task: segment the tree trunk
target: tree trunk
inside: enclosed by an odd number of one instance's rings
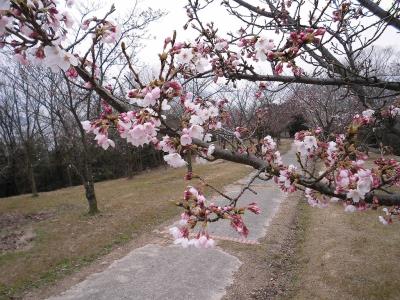
[[[67,176],[68,186],[72,187],[71,186],[73,185],[72,180],[71,170],[72,166],[71,165],[67,165],[66,170]]]
[[[141,146],[137,148],[137,153],[136,151],[137,158],[137,162],[138,170],[140,173],[143,169],[142,152],[142,148]]]
[[[31,189],[32,197],[38,197],[38,194],[36,182],[34,174],[34,170],[32,164],[29,159],[28,164],[28,168],[29,178],[31,186]]]
[[[86,197],[89,205],[89,215],[94,215],[100,212],[99,211],[97,204],[97,201],[95,193],[94,185],[93,180],[92,180],[85,182],[85,184],[84,185]]]
[[[134,155],[133,151],[135,151],[128,146],[127,147],[127,177],[128,179],[132,179],[134,176]]]
[[[99,210],[97,205],[97,201],[95,193],[93,175],[91,166],[87,159],[88,157],[87,153],[85,153],[84,170],[84,175],[83,173],[84,181],[84,185],[86,197],[89,205],[89,214],[92,215],[99,213]]]
[[[186,155],[187,168],[187,172],[190,173],[194,172],[193,171],[192,162],[192,158],[191,151],[189,150]]]
[[[277,145],[280,146],[281,142],[281,132],[278,132],[276,136],[277,141]]]

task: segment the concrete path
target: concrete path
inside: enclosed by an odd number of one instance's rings
[[[220,299],[225,294],[225,290],[233,281],[234,273],[239,269],[241,262],[235,257],[217,248],[213,249],[198,249],[191,247],[186,249],[172,245],[164,247],[157,245],[150,244],[134,250],[121,259],[114,262],[107,269],[102,272],[90,275],[82,282],[74,286],[60,295],[48,299],[55,300],[79,299],[86,300],[103,300],[136,299],[140,300],[155,299],[170,300],[191,299],[201,300]],[[265,235],[267,226],[279,207],[280,202],[286,197],[279,189],[274,182],[264,182],[258,179],[252,187],[257,192],[257,196],[247,190],[239,202],[240,206],[256,201],[263,211],[260,215],[246,213],[244,219],[250,233],[246,240],[240,239],[237,233],[233,231],[228,222],[217,222],[209,227],[209,231],[214,238],[249,243],[258,243],[258,239]],[[227,193],[234,196],[248,180],[249,176],[226,188]],[[295,163],[294,151],[292,150],[282,157],[285,164]],[[224,203],[221,199],[216,198],[212,201]]]

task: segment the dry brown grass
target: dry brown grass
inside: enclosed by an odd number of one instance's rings
[[[392,225],[384,226],[378,220],[378,215],[383,215],[382,208],[353,213],[345,213],[342,204],[331,205],[326,209],[320,209],[310,208],[304,201],[299,210],[299,228],[298,232],[299,242],[297,259],[297,278],[294,291],[291,298],[302,299],[400,299],[400,287],[397,280],[398,274],[398,263],[400,259],[400,223],[397,219]],[[378,158],[378,154],[370,153],[370,159],[366,162],[367,167],[373,167],[372,160]]]
[[[342,205],[334,205],[327,209],[314,209],[303,203],[301,211],[300,234],[301,238],[298,257],[298,271],[295,291],[290,298],[301,299],[400,299],[400,287],[398,283],[398,263],[400,259],[400,226],[399,222],[389,226],[385,226],[378,222],[378,215],[383,213],[379,211],[370,211],[345,214]]]
[[[82,186],[78,186],[40,194],[39,198],[32,198],[28,195],[0,199],[0,215],[6,213],[33,214],[41,212],[48,212],[51,216],[44,220],[26,225],[33,229],[36,235],[35,239],[30,249],[26,250],[4,252],[0,254],[0,298],[6,298],[18,295],[37,286],[42,286],[52,282],[90,263],[98,257],[111,251],[115,246],[133,239],[142,233],[152,230],[162,223],[177,215],[181,211],[169,200],[176,200],[182,197],[183,188],[189,183],[183,180],[185,169],[160,169],[136,176],[133,180],[121,179],[97,183],[96,190],[101,214],[91,217],[86,215],[87,206]],[[209,164],[194,166],[194,171],[209,181],[215,186],[220,188],[248,174],[251,169],[245,166],[226,162],[218,162]],[[195,181],[188,184],[194,185]]]

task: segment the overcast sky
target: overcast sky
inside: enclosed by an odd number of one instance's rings
[[[154,9],[160,9],[166,11],[168,14],[158,21],[153,23],[148,29],[148,32],[152,37],[149,41],[144,41],[145,47],[138,56],[147,64],[154,65],[155,60],[157,61],[158,55],[162,50],[163,42],[164,38],[172,35],[173,30],[177,30],[178,35],[177,39],[180,41],[185,41],[193,39],[192,29],[183,30],[183,25],[188,21],[184,7],[188,0],[139,0],[140,7],[151,7]],[[235,31],[239,29],[240,23],[236,18],[229,16],[224,8],[220,4],[221,0],[216,0],[201,16],[204,21],[213,21],[218,25],[220,36],[229,31]],[[400,38],[400,34],[395,32],[395,30],[390,29],[380,38],[378,46],[384,47],[391,46],[398,48]],[[132,5],[133,0],[120,0],[115,2],[118,11],[122,12],[128,7]],[[258,0],[249,0],[248,2],[255,4]],[[384,0],[383,2],[390,0]]]
[[[166,11],[168,14],[158,21],[150,25],[147,32],[153,36],[153,38],[145,42],[146,46],[140,54],[140,57],[147,63],[151,63],[158,58],[158,53],[162,52],[163,42],[166,37],[171,36],[175,29],[177,32],[177,40],[182,41],[193,40],[193,35],[191,30],[189,29],[185,31],[182,26],[188,21],[184,7],[188,0],[139,0],[140,7],[151,7],[154,9],[160,9]],[[202,18],[207,21],[215,21],[219,26],[221,33],[226,32],[232,29],[230,26],[234,18],[227,15],[225,9],[220,6],[220,1],[216,1],[207,11],[207,14],[203,14]],[[120,0],[115,3],[117,10],[122,11],[132,3],[132,0]]]

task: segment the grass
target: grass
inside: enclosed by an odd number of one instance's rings
[[[333,204],[325,209],[318,209],[310,207],[304,200],[298,210],[299,216],[297,234],[296,238],[298,242],[294,262],[296,266],[294,290],[288,298],[303,299],[399,299],[400,287],[397,282],[398,272],[397,264],[400,260],[400,222],[397,218],[392,225],[384,226],[378,220],[378,216],[384,214],[381,207],[376,210],[368,210],[363,212],[345,213],[342,204]],[[379,156],[371,152],[370,159],[366,163],[366,167],[373,167],[372,161]]]
[[[385,226],[378,222],[378,215],[382,214],[381,209],[377,211],[372,210],[350,214],[345,213],[341,205],[333,205],[326,209],[313,209],[303,202],[299,210],[300,219],[297,233],[298,239],[296,281],[294,291],[289,298],[302,299],[399,299],[400,289],[397,281],[398,273],[398,268],[397,264],[400,260],[400,223],[395,221],[393,225]]]
[[[183,180],[185,169],[160,169],[136,176],[133,180],[121,179],[97,183],[95,188],[101,213],[93,217],[86,215],[87,205],[82,187],[78,186],[40,194],[36,199],[26,195],[6,198],[0,200],[0,214],[11,213],[16,213],[25,215],[46,212],[51,216],[41,221],[28,223],[24,225],[32,228],[36,236],[33,243],[29,249],[13,251],[3,251],[0,255],[0,298],[18,297],[33,288],[47,285],[89,264],[98,258],[108,253],[118,245],[124,244],[145,232],[149,232],[164,222],[178,215],[181,210],[174,205],[174,201],[181,199],[186,184],[197,185],[196,181],[187,182]],[[204,165],[194,165],[194,172],[199,174],[216,187],[220,188],[244,176],[250,172],[250,168],[242,165],[226,162],[217,162]],[[210,190],[204,189],[205,194],[210,194]]]

